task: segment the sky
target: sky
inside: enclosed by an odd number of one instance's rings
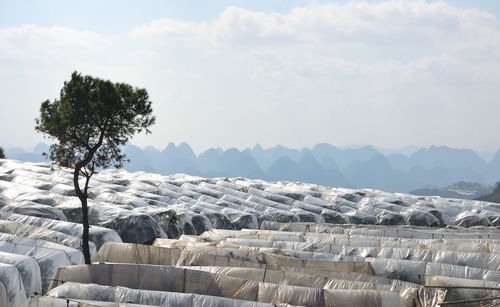
[[[30,148],[45,138],[33,130],[42,100],[57,98],[64,81],[76,70],[82,73],[147,89],[150,95],[157,121],[150,135],[137,135],[131,140],[135,145],[163,148],[170,142],[188,142],[197,153],[211,147],[250,147],[257,143],[269,148],[278,144],[296,148],[309,147],[324,141],[334,145],[369,144],[390,148],[412,145],[429,146],[433,144],[484,151],[497,151],[500,146],[500,1],[395,1],[335,1],[263,0],[233,1],[211,0],[157,1],[8,1],[0,0],[0,146]]]

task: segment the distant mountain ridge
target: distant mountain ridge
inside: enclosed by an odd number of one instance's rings
[[[476,182],[482,185],[491,185],[500,179],[500,149],[488,164],[476,153],[469,149],[456,149],[445,146],[432,146],[428,148],[404,147],[401,151],[384,149],[378,150],[373,146],[357,146],[353,148],[342,148],[324,143],[318,144],[311,148],[294,149],[279,145],[274,147],[265,149],[258,145],[241,151],[235,148],[224,150],[217,148],[211,148],[197,155],[187,143],[176,144],[170,143],[165,149],[160,150],[151,146],[141,148],[131,144],[124,146],[124,152],[131,161],[123,166],[127,171],[143,171],[160,173],[165,175],[179,173],[210,177],[242,177],[278,181],[298,181],[338,187],[365,188],[374,188],[391,192],[407,192],[427,186],[444,187],[460,181]],[[49,149],[46,144],[40,143],[32,153],[19,148],[5,149],[8,158],[26,161],[37,162],[46,160],[39,154]]]

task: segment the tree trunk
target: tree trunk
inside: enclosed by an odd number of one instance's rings
[[[89,247],[89,229],[90,227],[88,217],[87,195],[85,193],[84,197],[80,199],[82,206],[82,221],[83,227],[82,242],[82,246],[85,263],[86,264],[91,264],[91,261]]]
[[[99,141],[94,146],[90,148],[88,153],[87,153],[82,161],[77,162],[74,169],[73,180],[76,195],[77,195],[81,202],[82,206],[82,222],[83,226],[82,241],[82,250],[86,264],[91,264],[91,261],[89,247],[89,229],[90,227],[88,217],[88,207],[87,203],[88,195],[87,193],[89,185],[89,181],[91,177],[94,173],[94,166],[92,166],[90,173],[85,169],[86,165],[91,162],[93,157],[95,153],[103,143],[105,129],[103,127],[100,134]],[[84,173],[86,181],[83,191],[83,193],[79,185],[79,181],[80,172],[84,167],[85,171]]]
[[[74,171],[73,181],[76,194],[80,200],[82,207],[82,222],[83,226],[82,241],[82,251],[84,256],[85,264],[91,264],[90,252],[89,247],[89,229],[90,227],[88,217],[88,210],[87,201],[88,197],[87,192],[88,182],[91,177],[86,177],[86,184],[83,192],[81,191],[78,180],[81,167],[77,164]]]

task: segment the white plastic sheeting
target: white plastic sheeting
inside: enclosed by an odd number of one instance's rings
[[[181,229],[186,234],[199,234],[212,228],[230,229],[257,228],[263,222],[297,222],[402,225],[439,226],[453,225],[467,227],[496,225],[500,223],[500,207],[495,204],[480,201],[439,198],[387,193],[381,191],[364,189],[359,190],[332,188],[309,184],[280,182],[270,182],[240,178],[203,178],[179,174],[170,176],[164,176],[142,172],[131,173],[121,170],[105,170],[92,177],[92,187],[89,193],[90,218],[93,224],[109,227],[116,230],[125,242],[143,243],[152,241],[155,237],[177,237]],[[52,171],[49,163],[29,163],[3,159],[0,165],[0,197],[4,208],[0,212],[7,214],[14,212],[46,218],[78,222],[82,219],[78,201],[74,195],[72,181],[72,170],[61,168]],[[92,237],[98,248],[104,241]],[[167,214],[160,211],[166,208],[172,211]]]
[[[457,227],[449,228],[424,227],[410,226],[387,226],[377,225],[329,224],[299,223],[282,223],[265,221],[261,225],[261,230],[268,230],[292,232],[312,232],[321,233],[340,234],[361,235],[383,237],[411,238],[414,239],[440,239],[453,238],[476,239],[500,239],[500,235],[497,227],[481,227],[461,228]]]
[[[3,280],[1,283],[0,281],[0,306],[9,306],[8,296],[8,292],[6,287],[4,283],[3,284]]]
[[[272,250],[281,253],[289,253],[301,258],[315,258],[336,259],[340,257],[345,260],[370,262],[376,275],[419,283],[428,286],[441,286],[447,290],[446,300],[464,300],[498,296],[498,284],[500,280],[498,261],[498,240],[493,228],[443,229],[433,229],[418,227],[393,227],[358,225],[319,225],[299,223],[295,224],[262,223],[263,228],[280,230],[244,230],[239,232],[224,230],[212,230],[199,237],[183,235],[179,241],[157,239],[154,244],[162,246],[187,246],[192,248],[199,244],[200,248],[228,247],[233,248],[238,246],[242,249]],[[326,232],[315,232],[319,226]],[[476,302],[462,306],[477,306]],[[403,238],[395,237],[400,234]]]
[[[312,274],[294,272],[285,270],[274,270],[267,268],[263,269],[251,268],[225,267],[213,267],[191,266],[185,268],[193,270],[199,270],[218,274],[251,280],[298,286],[328,289],[363,290],[377,290],[395,292],[399,293],[406,306],[410,306],[420,304],[423,306],[433,306],[437,302],[444,298],[444,292],[437,290],[427,289],[422,286],[415,284],[393,280],[382,281],[375,278],[369,281],[361,281],[346,279],[342,279],[340,275],[336,278],[320,276],[317,271]]]
[[[139,307],[152,306],[148,305],[125,303],[108,302],[85,300],[72,300],[54,297],[43,296],[45,297],[33,297],[26,301],[23,307]]]
[[[83,227],[81,224],[36,217],[0,212],[0,220],[4,220],[31,225],[56,231],[64,233],[71,236],[81,237],[83,231]],[[89,240],[95,243],[97,249],[106,242],[122,242],[122,241],[116,232],[110,229],[104,228],[105,227],[91,226],[89,232]]]
[[[163,176],[141,172],[131,174],[121,170],[101,171],[93,179],[89,202],[92,226],[90,235],[97,248],[104,246],[96,258],[110,261],[180,265],[206,265],[232,267],[264,268],[272,270],[315,271],[320,277],[322,272],[338,274],[335,270],[358,271],[420,283],[431,275],[489,281],[499,281],[500,235],[496,227],[487,227],[500,223],[500,205],[485,202],[394,194],[373,190],[337,189],[302,183],[270,182],[240,178],[217,178],[211,179],[182,175]],[[0,250],[27,255],[39,260],[46,254],[44,265],[40,262],[43,287],[52,269],[60,265],[79,262],[77,253],[68,252],[67,248],[78,248],[81,231],[81,211],[72,187],[72,170],[66,169],[51,170],[50,164],[0,160],[0,233]],[[150,242],[153,238],[178,237],[182,233],[196,235],[207,233],[201,238],[181,237],[184,242],[168,243],[171,248],[145,247],[134,245],[125,245],[121,248],[102,245],[107,242]],[[229,229],[259,228],[294,231],[286,233],[265,230],[254,233],[246,231],[233,234],[229,232],[206,232],[213,228]],[[25,240],[44,240],[63,245],[66,249],[50,245],[9,239],[5,235],[21,236]],[[362,287],[362,277],[358,276],[356,282],[342,282],[350,287]],[[441,226],[454,225],[448,228],[431,228],[422,226]],[[326,303],[330,294],[324,291],[322,298]],[[301,221],[309,224],[277,224]],[[337,301],[342,302],[342,292],[337,292]],[[49,262],[59,257],[61,261],[54,265]],[[391,227],[368,224],[399,225]],[[310,295],[318,295],[314,290]]]
[[[0,252],[0,263],[9,264],[15,266],[19,273],[25,290],[26,292],[26,296],[29,297],[35,294],[41,294],[42,290],[40,268],[38,262],[34,258],[26,256],[13,254],[10,253]]]
[[[101,203],[97,204],[92,204],[92,201],[89,207],[89,222],[93,225],[98,225],[115,230],[118,234],[123,242],[149,242],[158,237],[168,238],[167,235],[154,218],[147,214],[132,210],[124,209],[112,204]]]
[[[413,250],[417,253],[422,252],[428,253],[427,256],[431,258],[439,258],[439,252],[453,252],[455,256],[462,258],[468,256],[480,259],[488,258],[492,261],[497,261],[492,257],[496,257],[498,253],[497,244],[492,244],[490,239],[481,239],[480,243],[475,242],[471,239],[454,238],[442,239],[406,239],[358,235],[311,233],[245,230],[240,232],[216,230],[204,233],[202,237],[181,236],[181,240],[204,242],[225,242],[240,245],[249,245],[263,247],[290,248],[296,250],[326,252],[326,253],[339,251],[341,247],[346,246],[357,248],[374,248],[390,250],[390,249]],[[158,245],[163,243],[170,244],[171,240],[157,239]],[[477,264],[479,268],[485,268],[487,267]]]
[[[76,257],[71,258],[71,249],[64,246],[53,246],[57,244],[49,242],[31,240],[33,241],[29,243],[29,239],[18,237],[13,237],[14,240],[9,242],[0,240],[0,252],[4,252],[13,254],[29,256],[33,258],[38,262],[41,275],[42,290],[44,293],[50,283],[50,279],[54,274],[59,266],[63,266],[73,264],[84,263],[80,257],[78,262],[70,261]],[[73,254],[82,254],[77,250],[73,250]],[[4,233],[0,236],[6,236]],[[32,273],[36,275],[36,272]]]
[[[6,290],[5,293],[7,297],[0,297],[0,302],[8,302],[7,306],[15,307],[20,306],[25,302],[27,298],[22,279],[17,268],[13,265],[2,263],[0,261],[0,282],[4,287],[0,287],[1,288]],[[4,295],[3,291],[0,291],[0,294]]]
[[[300,234],[271,231],[243,231],[214,230],[204,233],[201,238],[187,238],[192,240],[215,241],[219,243],[215,246],[207,246],[205,241],[197,250],[218,249],[227,249],[231,250],[238,246],[240,251],[264,252],[303,259],[317,259],[325,261],[365,261],[372,264],[377,275],[418,283],[427,275],[439,275],[452,277],[500,281],[500,273],[498,269],[498,258],[496,254],[484,253],[469,253],[450,251],[385,247],[359,247],[355,245],[373,242],[365,238],[359,238],[344,240],[336,236],[332,237],[337,241],[332,244],[320,244],[313,242],[305,249],[309,251],[300,250],[305,246],[297,245],[295,241],[301,241]],[[233,239],[225,241],[225,237],[229,239],[235,237],[243,237],[249,239]],[[251,238],[264,238],[271,241],[256,240]],[[275,245],[272,240],[284,240]],[[159,239],[156,244],[169,241]],[[285,240],[291,240],[291,244],[287,244]],[[322,252],[315,252],[317,247]],[[259,246],[269,246],[270,243],[272,248]],[[353,246],[341,244],[352,244]],[[192,249],[196,247],[188,247]]]
[[[21,223],[16,223],[16,222],[0,220],[0,233],[4,233],[26,238],[35,239],[39,239],[63,245],[69,247],[81,250],[81,237],[77,237],[65,234],[61,232]],[[97,251],[96,247],[94,243],[90,241],[89,246],[91,258],[95,257]]]
[[[498,231],[496,228],[492,229],[484,228],[478,229],[474,228],[468,229],[470,231],[464,231],[465,229],[457,229],[456,233],[449,229],[445,232],[443,231],[448,229],[443,228],[439,231],[431,231],[427,229],[398,229],[397,227],[393,229],[382,226],[382,229],[367,227],[367,225],[351,225],[357,227],[349,228],[339,227],[329,224],[319,224],[310,229],[315,231],[291,231],[283,230],[279,231],[262,229],[258,230],[248,229],[244,229],[240,232],[236,231],[214,229],[209,232],[204,233],[203,236],[242,237],[249,236],[249,238],[260,238],[264,236],[278,235],[289,238],[299,235],[304,237],[329,238],[354,238],[358,237],[371,238],[382,238],[385,240],[397,240],[418,242],[423,241],[435,242],[452,240],[453,241],[468,240],[468,242],[495,243],[499,243],[500,238],[495,238],[499,235],[493,231]],[[320,226],[325,229],[327,231],[319,231]],[[263,224],[263,227],[267,225]]]
[[[464,252],[479,253],[486,253],[499,254],[499,245],[495,239],[471,239],[455,238],[451,237],[446,239],[415,239],[371,236],[365,235],[336,234],[268,231],[257,231],[251,230],[236,232],[215,230],[202,235],[205,237],[181,236],[181,240],[204,242],[208,241],[213,242],[224,240],[231,242],[250,240],[259,244],[263,247],[280,247],[292,245],[299,249],[307,250],[324,251],[335,250],[336,246],[406,248]],[[157,241],[161,242],[162,238]]]
[[[134,303],[140,306],[215,306],[225,307],[234,306],[259,307],[270,307],[277,306],[274,304],[262,303],[235,299],[187,293],[181,293],[161,291],[140,290],[123,287],[118,287],[104,286],[93,284],[82,284],[69,282],[50,291],[47,295],[51,297],[60,298],[70,298],[79,301],[83,299],[106,300],[119,303]],[[280,304],[280,306],[292,306],[287,304]]]
[[[207,246],[190,248],[186,247],[166,248],[146,245],[123,243],[106,243],[99,251],[96,258],[97,262],[108,262],[146,264],[179,265],[216,266],[234,266],[265,267],[271,265],[277,267],[290,267],[310,269],[317,269],[335,271],[354,272],[358,272],[366,274],[372,274],[373,270],[369,262],[354,262],[344,261],[338,262],[296,258],[280,255],[233,248],[234,249],[212,248]]]
[[[98,253],[97,260],[103,262],[176,265],[210,266],[237,267],[233,272],[232,268],[204,269],[220,275],[228,270],[233,273],[228,275],[258,281],[268,281],[273,283],[331,289],[395,291],[408,306],[416,300],[422,301],[425,306],[431,306],[436,302],[441,300],[443,295],[424,290],[418,285],[391,280],[384,280],[379,277],[357,274],[346,274],[346,272],[362,272],[367,275],[372,273],[371,267],[363,266],[363,263],[321,261],[309,259],[303,259],[263,253],[242,249],[235,249],[215,248],[208,246],[202,246],[198,248],[188,247],[161,248],[161,247],[132,244],[119,244],[109,243],[104,245]],[[403,267],[397,270],[403,272]],[[81,282],[90,282],[88,279]]]
[[[336,265],[351,263],[355,264],[354,267],[359,267],[362,262],[370,263],[373,267],[375,274],[381,276],[417,283],[421,283],[421,278],[427,274],[439,275],[453,277],[466,277],[472,279],[482,279],[496,281],[500,281],[500,272],[489,270],[478,269],[464,266],[443,263],[427,262],[423,260],[417,261],[409,259],[405,259],[405,253],[398,255],[396,259],[386,258],[380,258],[358,255],[353,256],[345,255],[305,252],[297,252],[292,250],[276,249],[248,248],[243,246],[236,248],[234,246],[228,247],[221,246],[215,247],[206,246],[194,247],[187,247],[183,250],[187,251],[180,260],[186,259],[191,263],[197,263],[206,265],[210,265],[210,260],[207,262],[200,262],[200,256],[192,256],[195,255],[206,254],[233,257],[240,259],[251,259],[255,256],[259,260],[259,255],[264,254],[276,259],[280,262],[284,262],[289,266],[300,266],[302,262],[314,264],[319,263],[324,263],[319,266],[327,266],[326,263],[335,261]],[[194,257],[199,261],[193,261]]]
[[[84,262],[83,255],[79,250],[73,248],[58,244],[42,240],[33,239],[6,234],[0,233],[0,243],[3,242],[11,243],[17,246],[34,246],[42,248],[49,250],[59,251],[64,253],[67,259],[70,264],[79,264]]]
[[[198,270],[204,270],[216,273],[221,272],[231,272],[231,274],[236,274],[235,277],[239,277],[239,274],[250,274],[245,277],[253,276],[251,280],[275,282],[276,274],[281,278],[281,276],[287,276],[289,272],[293,275],[295,273],[305,276],[314,276],[314,278],[323,278],[339,280],[343,280],[362,283],[370,283],[378,285],[386,285],[392,288],[399,287],[421,288],[421,286],[416,284],[411,283],[398,280],[390,279],[384,277],[353,272],[348,272],[324,270],[319,270],[299,268],[267,265],[267,266],[263,268],[247,267],[249,266],[235,267],[209,266],[189,266],[183,267]],[[266,274],[269,272],[277,272],[271,274],[271,277]],[[266,279],[271,278],[270,281]]]
[[[63,287],[68,281],[88,283],[97,283],[101,285],[113,285],[159,291],[193,293],[269,303],[287,303],[296,305],[319,306],[329,306],[333,302],[350,300],[352,304],[360,306],[364,305],[371,306],[406,306],[397,292],[373,290],[349,290],[325,289],[285,285],[263,282],[259,282],[196,270],[176,268],[172,267],[122,264],[97,264],[89,266],[80,266],[72,268],[61,268],[56,277],[52,287],[61,282]],[[112,294],[99,291],[107,298]],[[49,294],[61,287],[61,286],[52,289]],[[138,277],[132,280],[130,276]],[[104,300],[100,296],[98,300]]]
[[[474,280],[459,278],[454,278],[439,276],[427,276],[425,279],[426,286],[441,287],[445,287],[448,289],[446,297],[446,300],[451,301],[464,300],[477,299],[487,297],[497,297],[500,291],[493,289],[500,289],[500,284],[497,282]],[[477,302],[466,304],[459,305],[462,306],[478,306]],[[500,303],[497,299],[496,303]]]
[[[271,237],[266,240],[256,239],[249,239],[229,238],[225,240],[217,238],[218,246],[222,247],[226,245],[231,246],[246,246],[250,247],[271,249],[283,253],[287,251],[297,251],[293,254],[301,253],[304,258],[308,257],[332,259],[328,254],[343,256],[355,256],[376,258],[399,259],[454,264],[487,270],[500,270],[500,255],[495,253],[481,253],[463,252],[451,250],[434,249],[428,249],[417,244],[412,244],[413,248],[403,247],[381,247],[388,244],[384,244],[381,239],[380,246],[374,247],[346,245],[351,243],[356,244],[356,239],[349,242],[343,242],[339,240],[333,244],[324,241],[320,242],[316,241],[304,242],[274,241]],[[211,244],[205,242],[197,243],[190,241],[180,241],[157,239],[154,244],[158,246],[178,246],[182,242],[189,246],[198,246]]]

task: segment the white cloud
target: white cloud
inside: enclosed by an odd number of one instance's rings
[[[78,31],[70,28],[60,27],[43,28],[32,25],[24,25],[19,27],[13,27],[0,29],[0,52],[4,57],[22,60],[28,60],[32,59],[43,60],[53,57],[68,56],[85,52],[95,53],[101,50],[109,44],[109,40],[96,33],[85,31]]]
[[[161,19],[133,30],[133,37],[154,44],[154,48],[188,48],[197,49],[198,57],[205,57],[222,65],[229,59],[235,70],[259,78],[269,78],[289,81],[295,78],[316,82],[318,78],[347,79],[360,82],[378,82],[382,76],[388,82],[433,80],[450,77],[454,79],[461,78],[472,82],[499,81],[500,74],[496,73],[500,67],[500,23],[495,16],[479,10],[456,8],[443,2],[405,1],[390,1],[375,4],[359,3],[312,5],[292,10],[289,14],[268,14],[232,7],[228,8],[212,21],[197,23]]]
[[[387,146],[396,146],[414,143],[425,145],[433,143],[472,147],[500,141],[500,137],[492,131],[500,130],[500,123],[491,119],[491,114],[500,114],[500,22],[495,16],[480,10],[458,8],[444,2],[406,1],[387,1],[377,3],[351,2],[344,4],[314,4],[296,8],[286,14],[270,14],[233,7],[227,8],[212,20],[203,22],[186,22],[169,19],[159,19],[133,29],[126,35],[110,37],[101,34],[60,27],[48,28],[33,26],[0,29],[0,74],[6,76],[20,66],[25,70],[51,75],[61,83],[74,69],[148,88],[157,105],[158,119],[157,131],[148,142],[188,141],[201,148],[218,145],[227,146],[245,146],[257,142],[269,145],[283,143],[294,146],[310,145],[320,141],[335,143],[371,143]],[[214,131],[235,131],[224,136],[199,134],[207,131],[202,127],[212,127]],[[470,120],[470,135],[460,138],[455,135]],[[405,126],[394,130],[394,125]],[[162,131],[172,132],[165,136]]]

